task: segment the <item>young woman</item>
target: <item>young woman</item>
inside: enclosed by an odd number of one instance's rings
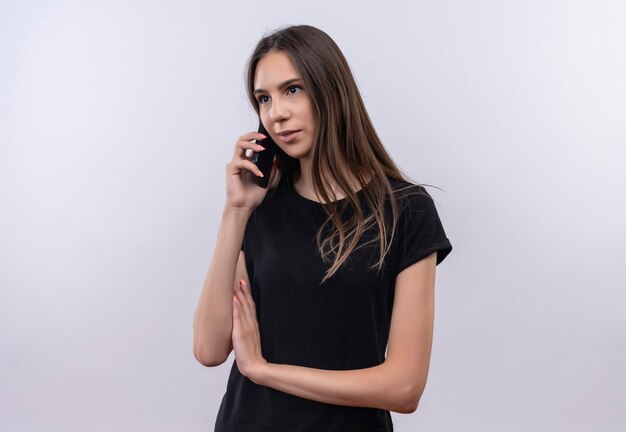
[[[250,101],[266,130],[278,146],[269,188],[258,187],[251,176],[262,174],[249,159],[250,152],[266,151],[259,143],[266,137],[254,130],[239,137],[226,171],[227,194],[213,257],[194,316],[194,356],[207,367],[222,364],[233,350],[235,358],[215,423],[215,431],[316,431],[393,431],[390,412],[414,413],[426,384],[433,336],[435,269],[452,250],[433,202],[423,186],[412,183],[400,171],[383,146],[369,118],[347,62],[334,41],[324,32],[310,25],[284,27],[260,40],[247,64],[247,88]]]

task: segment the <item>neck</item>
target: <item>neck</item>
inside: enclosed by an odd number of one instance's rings
[[[316,195],[313,186],[311,165],[312,167],[312,160],[308,157],[299,158],[300,165],[300,169],[294,173],[294,178],[292,179],[293,185],[297,192],[304,197],[314,201],[320,201]],[[351,185],[353,191],[359,191],[362,187],[354,177],[350,176],[348,180]],[[345,195],[341,192],[336,184],[332,184],[331,186],[336,196],[337,200],[345,198]]]

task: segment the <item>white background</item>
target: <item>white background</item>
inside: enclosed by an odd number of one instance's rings
[[[224,171],[237,137],[258,126],[244,93],[243,68],[248,56],[264,33],[289,24],[311,24],[327,32],[339,44],[350,64],[375,127],[395,160],[414,180],[442,187],[431,190],[454,250],[437,271],[436,326],[429,378],[418,411],[410,415],[392,413],[396,431],[621,431],[626,429],[626,270],[626,47],[626,5],[620,1],[442,1],[424,2],[339,2],[11,1],[0,2],[0,431],[208,431],[212,429],[234,356],[217,368],[204,368],[192,355],[192,315],[210,262],[224,199]]]

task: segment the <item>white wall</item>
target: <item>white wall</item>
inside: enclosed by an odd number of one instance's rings
[[[0,11],[0,431],[211,431],[234,356],[218,368],[203,368],[192,355],[192,314],[210,261],[224,198],[224,169],[238,135],[256,129],[255,115],[244,96],[243,64],[263,33],[288,24],[312,24],[334,37],[348,59],[377,130],[395,159],[414,179],[442,187],[432,191],[454,251],[437,270],[436,328],[429,380],[418,411],[410,415],[392,414],[397,431],[619,431],[626,429],[625,217],[626,159],[626,4],[618,1],[448,1],[384,3],[317,1],[307,5],[297,2],[1,1]]]

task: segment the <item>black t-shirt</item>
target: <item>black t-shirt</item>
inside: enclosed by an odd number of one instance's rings
[[[263,356],[267,362],[333,370],[348,370],[372,367],[384,363],[390,327],[396,275],[403,269],[436,251],[438,265],[452,250],[432,199],[422,186],[412,186],[427,194],[397,198],[399,213],[397,229],[381,272],[369,268],[379,257],[378,242],[355,251],[334,276],[319,285],[330,263],[324,263],[318,251],[315,236],[327,217],[322,204],[298,195],[288,175],[283,175],[277,187],[269,190],[264,200],[253,212],[247,224],[242,245],[253,298],[257,308]],[[226,391],[221,402],[215,425],[215,432],[369,432],[394,431],[390,412],[382,409],[328,404],[299,397],[257,384],[242,375],[233,359]],[[361,242],[371,239],[375,232],[367,230]],[[402,186],[408,183],[391,179],[392,186]],[[362,189],[357,195],[365,206]],[[349,207],[342,215],[351,215]]]

